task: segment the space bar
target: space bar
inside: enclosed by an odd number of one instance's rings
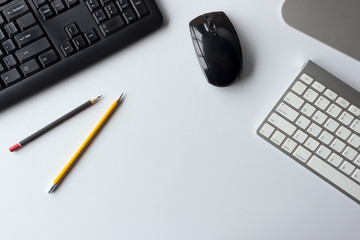
[[[348,178],[340,172],[329,165],[319,158],[315,156],[313,156],[309,162],[307,164],[308,166],[327,179],[336,185],[355,198],[359,201],[360,201],[360,185],[357,184]]]

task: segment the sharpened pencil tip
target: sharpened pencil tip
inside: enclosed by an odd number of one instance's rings
[[[102,96],[103,95],[101,95],[97,97],[91,100],[90,100],[92,104],[94,104],[99,101]]]
[[[125,93],[122,93],[118,99],[115,101],[118,103],[121,101]]]
[[[48,192],[49,194],[55,191],[55,190],[57,186],[57,184],[54,184],[50,189]]]

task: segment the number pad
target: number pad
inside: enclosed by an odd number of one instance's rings
[[[105,38],[112,34],[116,32],[130,24],[134,23],[141,18],[145,17],[146,15],[150,13],[148,8],[143,0],[84,0],[95,21],[98,25]]]

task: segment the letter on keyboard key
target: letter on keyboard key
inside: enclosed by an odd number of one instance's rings
[[[299,109],[302,105],[304,102],[304,100],[303,100],[299,97],[294,94],[295,93],[289,92],[286,96],[284,100],[292,106],[297,109]]]
[[[296,128],[295,126],[277,114],[273,112],[269,119],[270,124],[271,123],[278,128],[290,136],[295,132]]]
[[[308,163],[308,166],[326,179],[327,179],[334,184],[345,191],[346,192],[359,201],[360,201],[360,186],[332,167],[319,158],[315,156],[313,156]]]

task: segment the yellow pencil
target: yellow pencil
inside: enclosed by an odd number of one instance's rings
[[[109,118],[119,104],[124,94],[120,94],[122,95],[113,103],[105,114],[90,134],[77,151],[67,164],[53,182],[53,185],[48,192],[49,194],[53,192],[54,192],[57,187],[61,182],[66,175],[70,170],[74,164],[89,144],[92,141],[99,131]]]

